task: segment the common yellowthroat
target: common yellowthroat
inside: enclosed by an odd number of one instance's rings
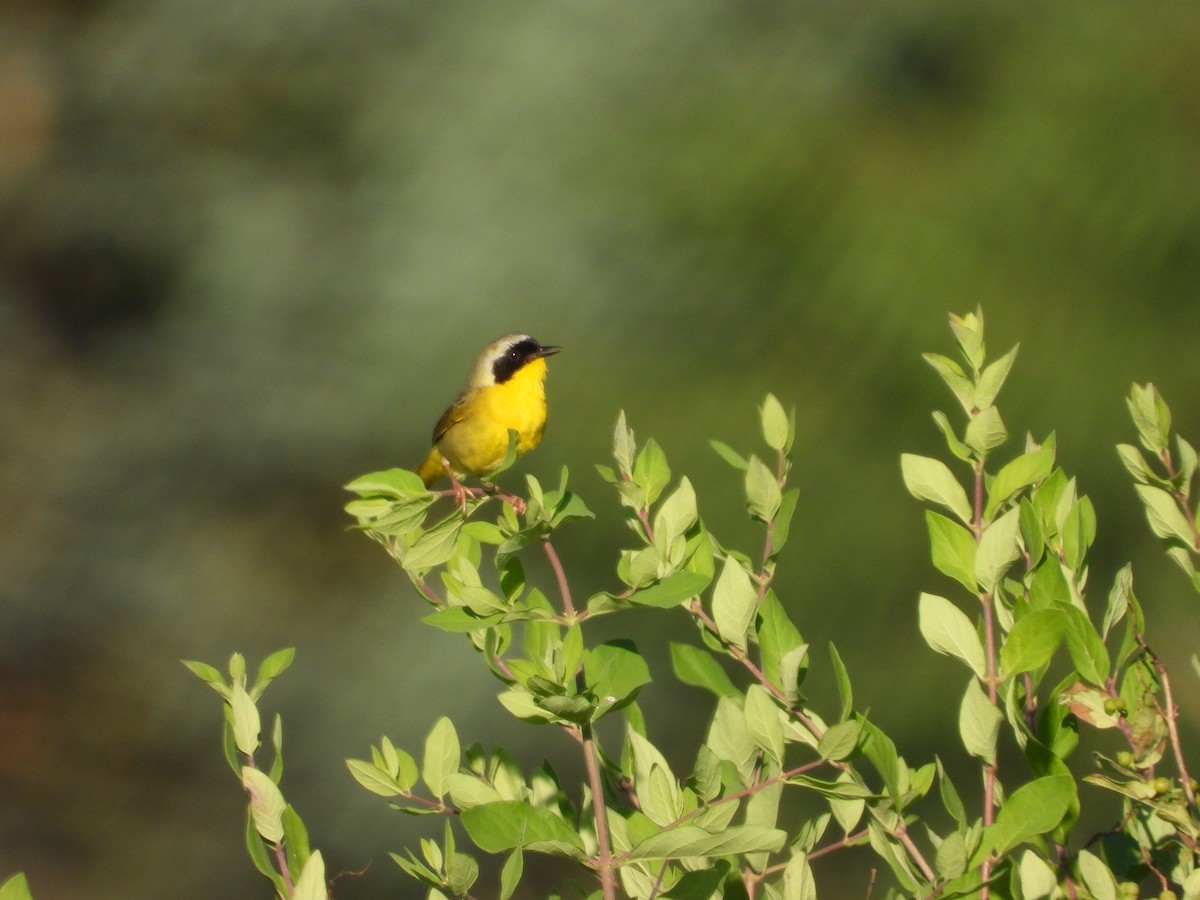
[[[547,415],[544,382],[547,372],[545,358],[562,349],[555,346],[544,346],[527,334],[510,334],[493,341],[478,355],[466,386],[441,417],[434,428],[431,452],[416,471],[428,488],[449,470],[456,475],[482,475],[500,466],[508,451],[510,429],[517,433],[517,453],[521,454],[537,446],[543,436]]]

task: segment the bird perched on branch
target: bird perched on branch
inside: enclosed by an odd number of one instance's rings
[[[495,470],[508,454],[510,429],[516,433],[518,455],[537,446],[543,435],[547,414],[544,384],[547,369],[545,358],[562,349],[555,346],[544,346],[527,334],[510,334],[493,341],[478,356],[465,387],[434,427],[431,452],[416,470],[427,487],[446,474],[457,485],[456,476],[483,475]]]

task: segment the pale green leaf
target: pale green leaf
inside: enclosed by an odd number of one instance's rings
[[[1053,775],[1039,778],[1023,785],[1007,798],[997,815],[995,823],[985,830],[982,842],[974,855],[978,860],[983,854],[991,852],[1002,855],[1024,842],[1048,833],[1058,825],[1076,797],[1075,779],[1068,775]]]
[[[965,442],[981,457],[985,456],[992,450],[1000,446],[1007,440],[1008,434],[997,408],[993,406],[988,406],[973,416],[968,424],[965,435]]]
[[[902,454],[901,459],[902,474],[906,488],[915,498],[936,503],[945,507],[966,524],[970,525],[972,518],[972,510],[964,489],[947,466],[938,459],[910,454]]]
[[[278,787],[264,771],[250,766],[243,766],[242,771],[242,784],[249,796],[249,808],[258,834],[265,840],[273,844],[281,841],[283,836],[282,817],[286,804]]]
[[[422,778],[434,796],[441,797],[447,793],[448,787],[447,779],[450,774],[458,771],[461,757],[460,742],[453,724],[448,717],[441,717],[435,724],[426,738],[422,766]]]
[[[29,888],[26,876],[22,873],[17,873],[5,880],[0,886],[0,900],[32,900],[32,895]]]
[[[1191,523],[1183,514],[1172,496],[1162,489],[1148,485],[1134,485],[1145,507],[1148,521],[1153,532],[1160,538],[1180,541],[1189,547],[1194,546],[1195,533]]]
[[[234,739],[238,750],[247,756],[253,756],[259,746],[261,729],[261,723],[258,709],[246,689],[242,680],[236,680],[231,690],[230,703]]]
[[[1003,715],[997,707],[991,703],[976,679],[972,678],[969,683],[960,708],[959,723],[960,735],[967,750],[970,754],[990,763],[995,761],[996,745],[1000,727],[1003,721]]]
[[[992,522],[984,531],[978,545],[975,566],[975,575],[981,589],[989,593],[993,591],[1008,569],[1021,555],[1020,540],[1020,523],[1019,508],[1013,508]]]
[[[1009,374],[1017,356],[1019,344],[999,359],[984,367],[979,377],[974,400],[976,406],[981,409],[991,406]]]
[[[1016,457],[1001,468],[991,483],[984,515],[989,521],[1003,504],[1024,488],[1035,484],[1048,477],[1053,468],[1055,456],[1053,448],[1044,447]]]
[[[1081,878],[1094,900],[1116,900],[1120,896],[1117,882],[1108,866],[1097,856],[1086,849],[1080,849],[1075,857]]]
[[[329,895],[325,877],[325,867],[320,850],[313,852],[304,865],[299,877],[296,881],[291,896],[291,900],[327,900]]]
[[[682,859],[692,857],[719,856],[757,852],[776,852],[782,848],[787,839],[787,833],[777,829],[752,825],[732,826],[717,834],[712,834],[696,826],[683,825],[652,835],[636,845],[628,855],[629,860]]]
[[[775,450],[785,450],[791,442],[790,438],[791,428],[789,417],[779,400],[772,394],[768,393],[760,410],[761,423],[764,440],[768,446]]]
[[[733,683],[729,676],[710,652],[691,645],[674,642],[670,644],[672,665],[676,678],[682,683],[706,689],[718,696],[737,697],[741,693]]]
[[[766,689],[757,684],[753,684],[747,689],[744,710],[747,730],[751,739],[777,763],[782,764],[784,743],[783,724],[780,717],[780,710]]]
[[[965,613],[947,599],[933,594],[921,593],[919,601],[919,627],[922,635],[931,648],[939,653],[955,656],[967,664],[979,678],[987,677],[987,665],[984,650],[975,627]]]
[[[975,574],[975,564],[977,549],[976,541],[970,530],[948,518],[930,510],[926,510],[925,517],[931,545],[931,560],[938,570],[957,581],[974,594],[977,589]]]
[[[713,618],[722,641],[745,650],[748,632],[756,614],[758,598],[757,593],[748,573],[738,560],[731,556],[727,558],[713,591],[712,602]]]
[[[1014,624],[1001,648],[1000,664],[1005,677],[1039,669],[1048,664],[1061,641],[1067,625],[1064,607],[1038,609],[1026,614]]]

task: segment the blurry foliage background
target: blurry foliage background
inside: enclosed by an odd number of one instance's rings
[[[302,812],[331,872],[369,870],[337,881],[337,897],[417,895],[385,855],[437,823],[401,818],[353,784],[342,763],[384,732],[415,751],[438,713],[451,711],[465,739],[515,745],[525,763],[574,755],[558,733],[513,725],[464,641],[419,626],[422,608],[402,575],[371,542],[345,530],[340,484],[370,469],[414,464],[481,345],[514,329],[567,348],[552,360],[548,438],[519,468],[553,480],[562,464],[605,523],[572,526],[559,547],[581,595],[608,586],[621,530],[615,501],[596,476],[619,408],[695,480],[709,525],[726,540],[760,541],[740,520],[739,479],[706,446],[709,437],[756,448],[756,404],[769,389],[800,411],[795,474],[803,498],[777,586],[814,650],[814,695],[829,691],[825,644],[836,641],[856,680],[858,698],[914,762],[961,756],[955,726],[962,671],[922,646],[915,623],[918,590],[955,591],[928,563],[922,513],[900,484],[899,452],[945,453],[928,411],[954,404],[918,353],[952,349],[944,314],[983,305],[995,354],[1023,342],[1001,409],[1014,435],[1058,429],[1061,461],[1094,499],[1100,524],[1092,591],[1103,596],[1118,565],[1131,558],[1153,637],[1183,680],[1198,634],[1195,598],[1154,544],[1112,446],[1135,438],[1122,401],[1133,379],[1162,387],[1183,433],[1200,442],[1197,352],[1200,323],[1200,15],[1193,4],[750,3],[497,3],[8,0],[0,9],[0,834],[0,874],[24,867],[39,898],[267,896],[241,848],[243,796],[219,754],[219,700],[176,662],[298,647],[297,664],[262,704],[285,717],[286,795]],[[664,654],[649,652],[658,682],[643,694],[653,733],[686,771],[702,718],[689,689],[671,689]],[[692,638],[682,616],[635,613],[599,629],[638,630],[641,645]],[[1200,710],[1192,686],[1182,691],[1193,724]]]

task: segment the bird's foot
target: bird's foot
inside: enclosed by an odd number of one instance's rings
[[[506,492],[500,489],[496,483],[484,482],[484,490],[491,495],[496,497],[511,506],[514,512],[520,515],[524,515],[528,506],[521,497]]]

